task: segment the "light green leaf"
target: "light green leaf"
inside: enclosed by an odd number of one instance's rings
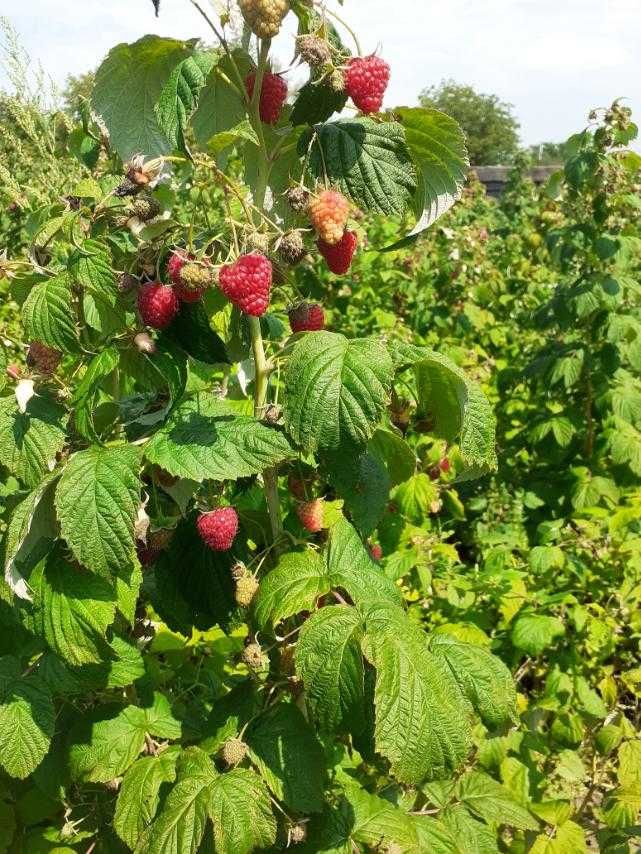
[[[316,332],[305,335],[297,344],[290,358],[285,377],[285,396],[284,413],[286,426],[294,440],[306,450],[318,448],[336,448],[346,439],[358,444],[364,444],[372,434],[387,402],[392,378],[392,363],[383,344],[373,339],[348,339],[339,334],[327,332]]]
[[[446,664],[462,692],[488,727],[497,727],[514,723],[518,718],[516,711],[516,692],[514,682],[510,672],[500,659],[483,647],[462,642],[451,635],[438,633],[430,637],[430,650]]]
[[[0,661],[0,766],[12,777],[24,779],[33,773],[48,752],[55,725],[54,707],[49,689],[37,675],[21,677],[19,660],[9,657],[2,657]]]
[[[138,153],[153,157],[166,153],[171,149],[171,145],[159,125],[154,108],[175,67],[192,53],[194,44],[148,34],[133,44],[121,43],[113,48],[98,69],[92,96],[92,107],[102,118],[109,132],[111,145],[124,160]]]
[[[185,133],[190,116],[197,105],[199,96],[218,58],[218,54],[212,51],[195,53],[185,59],[174,69],[162,90],[155,106],[155,114],[160,128],[173,147],[186,153]]]
[[[565,564],[565,556],[561,548],[557,546],[536,546],[531,549],[528,559],[531,570],[536,573],[544,573],[551,569],[561,569]]]
[[[276,625],[279,621],[305,610],[313,610],[318,598],[333,589],[342,589],[356,602],[378,601],[382,599],[395,604],[402,603],[402,596],[395,584],[386,577],[380,568],[371,558],[354,528],[342,516],[331,530],[325,560],[316,552],[310,550],[290,553],[281,557],[277,566],[262,580],[255,602],[255,617],[260,626]]]
[[[530,854],[567,854],[571,852],[575,854],[586,854],[587,848],[584,830],[573,821],[567,821],[554,830],[554,836],[546,833],[537,836],[530,850]]]
[[[73,395],[71,403],[74,408],[74,420],[76,428],[81,435],[90,441],[98,441],[93,421],[96,397],[101,383],[115,370],[119,363],[119,352],[115,346],[110,346],[103,350],[92,359],[85,372]]]
[[[98,294],[111,305],[115,305],[118,293],[115,274],[112,269],[112,261],[111,254],[107,246],[98,240],[88,239],[83,242],[81,248],[76,250],[71,256],[68,263],[69,276],[84,288]]]
[[[160,788],[163,783],[175,781],[177,751],[172,748],[156,756],[148,756],[137,760],[129,769],[124,776],[117,800],[113,823],[118,835],[133,851],[141,835],[154,818],[160,799]]]
[[[256,620],[259,626],[275,625],[283,619],[305,610],[313,610],[317,599],[331,589],[331,582],[325,563],[316,551],[307,550],[303,552],[294,552],[283,555],[274,569],[261,581],[259,590],[254,602],[254,611]]]
[[[330,575],[332,588],[340,588],[346,591],[356,604],[369,601],[387,602],[400,605],[403,601],[402,593],[392,580],[387,578],[377,563],[373,561],[356,530],[342,515],[330,530],[329,539],[326,555],[327,568]]]
[[[439,815],[442,822],[456,840],[457,846],[455,850],[461,854],[499,854],[496,833],[491,830],[483,823],[474,818],[464,806],[458,805],[448,808]]]
[[[14,510],[8,525],[4,543],[4,574],[5,580],[14,593],[21,598],[31,599],[25,579],[28,573],[45,554],[57,536],[58,527],[53,504],[53,487],[59,474],[54,473],[42,481]]]
[[[415,241],[418,236],[451,208],[460,196],[469,166],[464,135],[458,123],[451,117],[435,109],[419,107],[412,108],[402,107],[395,110],[404,129],[407,145],[419,176],[419,181],[415,198],[417,222],[409,235],[391,246],[388,250],[398,249]]]
[[[310,616],[305,622],[300,633],[295,652],[296,670],[304,685],[306,700],[321,731],[332,732],[342,727],[350,729],[359,722],[364,696],[364,671],[360,643],[364,627],[362,616],[356,608],[335,605],[325,607]]]
[[[376,669],[375,703],[376,711],[375,741],[377,750],[390,761],[392,774],[402,782],[417,783],[428,777],[435,778],[446,776],[463,763],[471,744],[469,707],[448,668],[430,651],[427,638],[422,630],[410,621],[401,609],[388,606],[372,606],[365,613],[366,632],[363,643],[364,654]]]
[[[56,503],[62,534],[80,563],[99,574],[113,574],[130,566],[134,550],[134,525],[140,502],[140,483],[139,479],[140,453],[135,446],[93,447],[76,453],[70,458],[57,487]]]
[[[439,489],[426,473],[419,472],[400,485],[394,492],[394,502],[397,506],[402,516],[416,524],[422,524],[430,512],[430,507],[433,501],[437,500],[439,496]]]
[[[62,451],[65,443],[65,429],[66,413],[64,409],[46,398],[35,394],[28,402],[25,413],[19,413],[15,397],[0,398],[0,457],[2,464],[13,474],[30,487],[36,487],[45,475],[54,468],[57,454]]]
[[[386,467],[392,487],[402,483],[414,475],[417,461],[415,452],[405,440],[398,434],[390,430],[378,428],[370,440],[368,448],[372,454],[380,459]]]
[[[300,710],[293,704],[280,703],[273,706],[254,720],[246,730],[245,739],[249,747],[250,757],[271,790],[280,801],[293,810],[304,813],[323,811],[323,794],[325,771],[325,760],[322,747]]]
[[[22,307],[22,316],[26,335],[30,340],[37,341],[64,352],[75,352],[78,348],[78,344],[72,293],[68,278],[64,273],[33,286]]]
[[[434,423],[433,434],[450,442],[458,441],[462,458],[468,469],[463,474],[464,478],[474,477],[496,467],[495,438],[496,419],[489,402],[478,385],[470,380],[460,368],[447,358],[433,351],[411,345],[394,343],[390,349],[398,370],[413,367],[416,378],[421,415],[430,417]]]
[[[507,789],[483,772],[477,771],[471,771],[459,780],[456,790],[456,798],[472,812],[491,825],[506,825],[521,830],[538,830],[539,824],[526,809],[518,803]]]
[[[251,417],[235,415],[233,407],[209,394],[201,394],[178,407],[163,428],[157,432],[145,448],[145,457],[175,476],[201,482],[206,479],[220,480],[235,479],[256,474],[293,456],[294,452],[287,438],[282,432]]]
[[[250,854],[257,849],[268,847],[274,843],[276,835],[276,822],[273,815],[268,791],[259,777],[251,771],[239,768],[216,777],[211,787],[211,798],[208,805],[209,815],[213,822],[216,854]]]
[[[565,634],[565,626],[558,618],[541,614],[526,613],[519,616],[514,623],[511,632],[511,640],[516,648],[534,656],[538,655],[553,644],[556,638]]]
[[[617,777],[622,787],[630,788],[636,786],[641,787],[641,739],[626,741],[620,745],[618,752],[618,765]]]
[[[75,666],[100,662],[110,657],[110,651],[104,635],[115,618],[114,590],[107,581],[85,570],[77,568],[66,561],[60,549],[55,549],[34,571],[30,579],[34,592],[34,630],[45,639],[50,648],[64,660]]]
[[[192,118],[192,126],[197,143],[204,148],[211,138],[237,126],[246,118],[246,107],[242,97],[229,81],[235,79],[229,58],[223,57],[209,76],[200,96],[198,107]],[[242,51],[234,51],[234,60],[243,79],[249,71],[249,63],[247,55]]]
[[[147,728],[146,710],[130,705],[114,714],[110,709],[97,709],[94,713],[79,721],[70,731],[68,761],[71,774],[74,780],[86,782],[107,782],[123,774],[134,762],[144,747]]]
[[[144,708],[144,724],[146,732],[157,738],[174,740],[181,737],[182,730],[181,723],[173,716],[168,698],[159,692],[154,692],[152,706]]]
[[[331,183],[336,185],[359,207],[366,211],[390,215],[402,215],[409,205],[416,189],[416,173],[408,151],[402,126],[395,122],[382,122],[367,118],[335,120],[316,127],[316,136],[311,148],[309,167],[313,175],[319,178],[326,176]]]
[[[200,773],[182,779],[175,785],[165,801],[161,812],[143,836],[136,850],[140,854],[196,854],[204,835],[208,817],[208,804],[212,796],[211,789],[215,772],[213,768],[207,775]]]

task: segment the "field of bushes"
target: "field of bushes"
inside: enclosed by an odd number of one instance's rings
[[[269,128],[258,133],[255,114],[220,126],[202,111],[205,89],[191,126],[174,128],[172,153],[157,166],[131,160],[112,110],[106,127],[86,103],[73,113],[43,108],[36,95],[0,96],[0,519],[4,576],[0,583],[0,852],[135,852],[154,854],[283,850],[448,854],[634,852],[641,842],[641,156],[629,149],[637,130],[624,106],[596,110],[565,146],[567,160],[542,188],[530,183],[527,157],[517,158],[501,200],[489,199],[471,171],[455,204],[416,239],[404,239],[412,212],[365,210],[350,197],[358,248],[348,274],[333,275],[310,243],[309,224],[285,211],[282,193],[291,182],[294,155],[314,166],[314,146]],[[258,321],[232,307],[214,283],[162,333],[142,326],[136,307],[138,289],[166,274],[172,251],[187,246],[206,272],[240,249],[274,261],[272,305]],[[196,534],[195,514],[219,505],[236,508],[241,528],[229,555],[208,551]],[[323,306],[325,331],[291,334],[288,311],[302,300]],[[272,207],[262,202],[260,143],[277,152]],[[309,414],[305,395],[341,357],[348,366]],[[284,264],[278,245],[291,226],[302,231],[306,248],[300,263]],[[301,508],[320,501],[322,521],[311,528]],[[98,72],[94,107],[106,101],[106,76]],[[239,109],[219,80],[217,95],[228,112]],[[399,123],[441,120],[404,109]],[[56,354],[52,368],[33,347],[34,340]],[[336,431],[330,412],[340,394]],[[355,346],[351,364],[340,348]]]

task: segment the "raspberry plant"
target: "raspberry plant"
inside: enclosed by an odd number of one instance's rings
[[[494,417],[481,388],[447,357],[394,333],[349,339],[339,327],[325,328],[321,294],[301,291],[294,269],[299,263],[312,271],[324,255],[334,276],[346,273],[359,244],[359,211],[398,219],[404,229],[371,253],[409,245],[458,198],[467,164],[462,134],[454,121],[434,110],[402,107],[380,113],[390,68],[377,56],[354,57],[338,33],[345,26],[316,4],[278,0],[239,2],[246,25],[241,47],[195,3],[218,41],[215,48],[153,36],[115,47],[100,66],[83,134],[101,146],[97,161],[64,201],[34,216],[28,254],[2,263],[20,307],[32,367],[0,401],[1,462],[20,487],[2,547],[6,580],[0,603],[0,802],[9,840],[27,838],[12,806],[19,797],[46,798],[42,817],[64,822],[42,839],[100,851],[175,852],[246,852],[301,844],[314,851],[456,851],[461,834],[480,847],[500,824],[518,841],[539,823],[507,790],[474,765],[478,732],[501,733],[516,720],[516,694],[509,670],[484,646],[449,632],[430,632],[408,612],[404,591],[377,563],[383,550],[367,543],[389,503],[390,488],[405,484],[405,502],[420,507],[430,493],[413,448],[394,425],[395,402],[408,391],[416,402],[414,415],[449,452],[439,469],[465,482],[495,468]],[[309,62],[310,80],[285,104],[285,80],[272,64],[271,40],[288,14],[298,19],[297,53]],[[333,120],[350,95],[359,113]],[[176,643],[194,651],[188,658],[171,655]]]

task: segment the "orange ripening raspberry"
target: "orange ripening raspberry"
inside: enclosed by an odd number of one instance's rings
[[[340,192],[333,190],[324,190],[316,197],[311,199],[308,208],[309,217],[313,226],[321,240],[330,245],[335,245],[342,239],[350,210],[350,205],[348,201]]]

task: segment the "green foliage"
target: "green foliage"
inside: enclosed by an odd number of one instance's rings
[[[114,48],[98,70],[92,100],[98,120],[85,108],[58,123],[32,100],[52,172],[50,189],[37,169],[24,184],[16,222],[0,217],[2,287],[9,293],[0,403],[0,504],[4,581],[0,581],[0,851],[244,852],[287,849],[307,834],[301,850],[441,852],[632,850],[638,844],[639,796],[640,465],[639,160],[626,148],[637,130],[618,103],[566,145],[566,167],[540,192],[527,182],[519,159],[501,203],[489,202],[475,184],[463,189],[467,150],[457,121],[429,106],[332,121],[347,99],[328,90],[329,76],[349,55],[333,27],[304,4],[291,4],[302,34],[327,38],[332,63],[312,78],[273,128],[263,123],[243,84],[249,69],[267,70],[267,42],[215,49],[151,36]],[[347,194],[359,246],[348,278],[337,279],[319,261],[306,213],[291,210],[283,194],[296,185],[313,194],[330,185]],[[168,261],[173,250],[185,250],[213,285],[161,331],[144,327],[135,302],[141,282],[169,281]],[[256,249],[271,258],[275,276],[268,311],[260,318],[242,315],[214,285],[222,266]],[[229,550],[213,551],[197,532],[201,512],[230,505],[238,514],[238,531]],[[326,329],[289,335],[287,311],[302,300],[323,303]],[[281,263],[283,232],[299,231],[306,255],[298,266]],[[52,366],[26,356],[25,340],[53,348]],[[49,148],[44,131],[52,125],[67,128]],[[16,116],[25,105],[17,98],[1,115]],[[311,525],[304,504],[323,508]],[[23,128],[21,144],[39,146]]]
[[[476,92],[472,86],[459,84],[452,80],[443,80],[439,85],[426,88],[420,95],[421,106],[438,110],[450,116],[459,123],[465,135],[471,163],[475,165],[492,165],[510,162],[519,149],[519,124],[512,112],[512,105],[503,102],[495,95],[489,95]]]

